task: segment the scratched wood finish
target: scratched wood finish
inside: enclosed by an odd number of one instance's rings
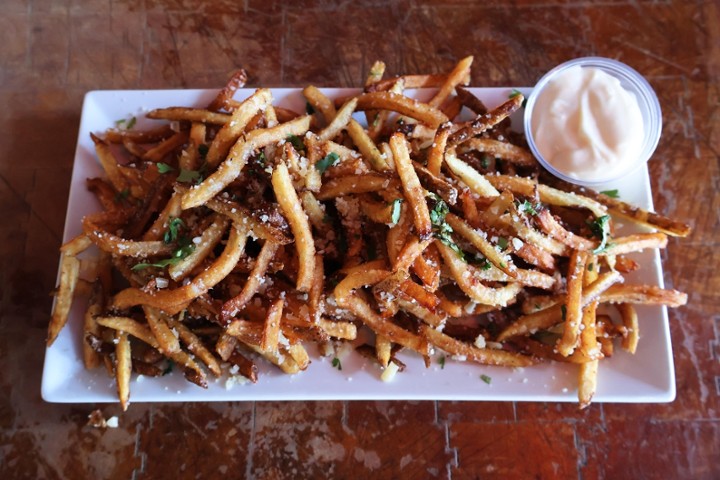
[[[558,1],[475,2],[468,0],[413,2],[366,0],[351,2],[202,1],[180,0],[3,0],[0,4],[0,296],[0,478],[260,478],[560,478],[720,478],[720,247],[720,161],[720,8],[715,1]],[[133,405],[128,413],[120,415],[120,428],[103,431],[85,426],[92,405],[47,405],[38,396],[51,289],[54,285],[82,97],[90,89],[219,87],[230,70],[242,65],[251,72],[250,85],[281,86],[360,86],[373,59],[385,59],[390,74],[444,71],[468,53],[476,55],[472,86],[532,85],[547,69],[565,60],[584,55],[608,56],[627,62],[646,76],[658,93],[664,114],[664,134],[650,167],[656,208],[666,214],[689,219],[695,229],[689,240],[671,240],[663,256],[666,285],[689,292],[689,306],[670,312],[678,398],[667,405],[595,405],[582,413],[572,404],[419,402],[332,402]],[[99,406],[106,416],[119,414],[117,406]]]

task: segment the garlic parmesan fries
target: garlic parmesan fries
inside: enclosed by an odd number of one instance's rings
[[[390,373],[405,367],[394,355],[402,348],[428,359],[437,350],[478,364],[523,367],[550,360],[579,364],[579,399],[582,407],[591,401],[601,360],[613,354],[613,340],[633,354],[639,341],[638,319],[632,304],[683,305],[685,293],[623,282],[625,273],[641,267],[626,255],[643,249],[665,247],[668,235],[687,236],[689,227],[606,196],[581,190],[547,176],[525,147],[524,138],[510,129],[510,115],[522,107],[522,95],[513,94],[503,104],[486,106],[466,89],[473,57],[467,57],[446,75],[416,75],[385,78],[383,62],[376,62],[362,92],[351,98],[328,98],[313,85],[303,90],[308,112],[292,112],[274,105],[271,90],[261,88],[244,100],[233,97],[248,76],[239,70],[206,108],[170,106],[147,113],[160,126],[150,131],[112,129],[92,136],[105,176],[86,182],[104,209],[83,219],[83,233],[62,246],[61,276],[47,341],[50,346],[67,321],[73,299],[92,291],[84,321],[84,354],[87,367],[104,365],[117,380],[120,403],[128,408],[131,372],[159,377],[173,364],[200,388],[229,365],[252,382],[257,382],[258,361],[268,361],[290,375],[309,368],[308,344],[318,344],[326,352],[339,342],[351,342]],[[616,236],[612,215],[655,228],[658,232]],[[94,245],[102,252],[94,275],[81,272],[78,255]],[[407,87],[435,87],[436,93],[425,103],[404,94]],[[370,329],[369,343],[358,344],[358,331]],[[459,112],[473,112],[470,121],[460,121]],[[604,311],[616,309],[616,321]]]

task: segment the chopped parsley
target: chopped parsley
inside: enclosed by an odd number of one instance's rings
[[[391,219],[392,225],[396,225],[400,221],[401,213],[401,205],[404,199],[394,199],[391,205]]]
[[[203,179],[203,175],[201,171],[181,169],[180,173],[177,178],[177,182],[188,183],[193,182],[197,183],[201,183]]]
[[[481,380],[487,384],[490,385],[492,381],[492,379],[490,376],[483,374],[481,375],[480,376]]]
[[[564,322],[566,319],[567,308],[566,305],[561,305],[561,317]]]
[[[507,239],[503,237],[499,237],[498,239],[497,246],[501,249],[499,250],[503,251],[507,248],[508,244],[508,240]]]
[[[165,163],[159,162],[156,165],[159,173],[164,174],[175,170],[173,167]]]
[[[588,264],[587,269],[587,270],[592,272],[594,268],[594,262],[593,264],[592,262]]]
[[[185,236],[180,235],[180,230],[185,228],[184,222],[179,218],[171,218],[168,224],[168,229],[165,233],[163,239],[166,244],[176,243],[177,247],[173,252],[170,258],[160,260],[154,263],[139,263],[132,267],[132,271],[138,271],[150,267],[163,268],[177,264],[187,257],[195,250],[195,246],[191,239]]]
[[[335,357],[332,361],[332,366],[340,371],[342,371],[342,367],[341,362],[339,358]]]
[[[451,236],[453,230],[451,226],[445,222],[445,218],[449,211],[449,207],[437,194],[431,194],[435,200],[435,205],[429,212],[435,238],[439,239],[442,243],[452,249],[461,259],[465,260],[464,252],[460,248],[453,240]]]
[[[172,216],[168,224],[168,229],[164,235],[164,242],[167,244],[177,241],[178,237],[178,233],[180,229],[185,227],[183,220],[179,218],[172,218]]]
[[[132,267],[132,271],[138,271],[149,267],[164,268],[172,265],[176,265],[188,256],[194,251],[195,247],[192,243],[184,245],[175,250],[170,258],[164,259],[154,263],[139,263]]]
[[[372,125],[373,127],[377,127],[379,125],[380,119],[380,115],[378,114],[376,114],[373,120]]]
[[[512,89],[511,93],[508,96],[509,99],[512,99],[518,96],[524,95],[520,91],[516,89]],[[523,108],[525,107],[527,102],[527,98],[525,96],[524,99],[521,105]]]
[[[129,120],[123,119],[115,121],[115,127],[119,129],[131,130],[135,125],[137,121],[136,117],[132,116]]]
[[[439,358],[438,362],[442,370],[443,368],[444,370],[446,359],[446,358],[444,355]]]
[[[338,162],[340,158],[338,154],[334,152],[330,152],[328,155],[316,162],[315,167],[321,174],[325,172],[328,168],[334,165]]]
[[[587,222],[594,236],[600,239],[600,243],[597,248],[592,251],[592,253],[596,254],[600,253],[607,248],[607,244],[609,233],[609,227],[610,215],[604,215],[591,222]]]
[[[492,263],[485,257],[480,254],[476,254],[467,261],[473,264],[478,268],[484,271],[486,271],[492,268]]]
[[[259,162],[261,166],[265,166],[267,161],[264,151],[261,151],[257,158],[258,164]]]
[[[288,135],[287,139],[299,153],[304,153],[306,149],[305,145],[302,139],[295,135]]]
[[[619,198],[619,193],[618,189],[614,189],[612,190],[606,190],[599,192],[602,194],[607,196],[611,198]]]
[[[539,211],[540,206],[539,204],[533,205],[528,199],[523,202],[518,202],[517,208],[520,213],[526,213],[533,216],[538,214],[538,209]]]

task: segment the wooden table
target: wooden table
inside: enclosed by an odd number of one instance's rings
[[[0,278],[0,478],[216,478],[400,478],[720,478],[720,224],[720,5],[714,1],[587,1],[501,2],[444,1],[424,2],[316,2],[151,0],[3,0],[0,4]],[[688,240],[671,240],[663,256],[665,285],[689,292],[689,305],[670,312],[678,395],[674,403],[653,405],[596,404],[582,412],[574,404],[415,402],[351,402],[135,404],[123,415],[116,405],[99,405],[105,416],[120,415],[120,428],[103,430],[86,426],[88,414],[98,406],[48,404],[41,401],[39,389],[51,292],[54,282],[83,93],[95,89],[221,87],[231,70],[242,65],[251,72],[249,86],[360,86],[373,60],[384,59],[391,74],[447,71],[459,57],[475,54],[472,86],[532,85],[548,69],[575,56],[600,55],[625,61],[646,76],[658,93],[664,114],[664,134],[650,166],[656,209],[664,214],[689,220],[695,230]]]

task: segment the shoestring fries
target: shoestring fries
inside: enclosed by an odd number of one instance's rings
[[[463,86],[469,83],[473,58],[468,56],[446,74],[384,77],[385,65],[376,61],[360,94],[340,99],[327,97],[313,85],[302,90],[310,112],[303,116],[274,104],[271,90],[260,88],[244,100],[233,98],[248,76],[239,69],[207,107],[170,106],[150,111],[146,117],[166,123],[145,131],[111,129],[91,136],[106,177],[88,180],[88,187],[97,197],[103,211],[84,217],[82,234],[63,245],[59,288],[47,338],[50,346],[68,320],[73,298],[92,291],[83,320],[84,359],[88,368],[104,365],[116,378],[120,403],[126,409],[130,401],[131,372],[161,376],[173,362],[190,381],[202,387],[227,369],[257,382],[259,362],[267,362],[292,375],[309,367],[308,347],[315,343],[323,349],[348,341],[390,374],[405,367],[394,355],[402,348],[424,357],[427,366],[437,350],[482,365],[521,367],[552,360],[579,364],[579,401],[584,408],[592,399],[603,359],[612,355],[614,338],[632,354],[640,341],[636,304],[684,305],[688,297],[681,292],[625,282],[624,274],[641,266],[626,255],[648,248],[665,248],[668,235],[687,236],[691,230],[684,224],[548,177],[531,155],[520,135],[511,132],[509,116],[523,105],[520,94],[496,106],[486,106]],[[616,237],[612,215],[658,230]],[[81,258],[93,244],[102,254],[94,275],[81,269]],[[409,97],[407,88],[436,88],[427,103]],[[616,311],[617,322],[599,310]]]

